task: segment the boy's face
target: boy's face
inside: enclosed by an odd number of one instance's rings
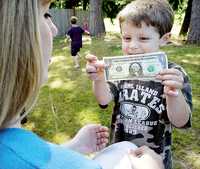
[[[144,22],[141,23],[141,27],[138,27],[133,24],[129,22],[124,22],[121,24],[122,42],[122,50],[124,55],[142,54],[145,53],[155,52],[159,51],[159,47],[163,41],[161,41],[160,36],[158,32],[155,27],[149,26],[151,25],[147,26]]]

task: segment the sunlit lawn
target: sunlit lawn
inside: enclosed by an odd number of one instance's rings
[[[121,55],[120,37],[118,33],[112,33],[104,37],[91,40],[86,36],[83,49],[81,51],[81,69],[74,69],[72,60],[70,53],[69,45],[64,38],[56,38],[54,44],[54,50],[51,64],[49,70],[49,79],[47,84],[42,89],[35,108],[29,117],[29,121],[26,127],[33,130],[40,135],[48,140],[56,143],[60,143],[71,138],[84,124],[91,123],[100,123],[109,126],[110,122],[110,118],[112,110],[112,106],[105,110],[99,108],[92,93],[91,82],[87,77],[85,71],[85,61],[84,56],[88,53],[92,53],[96,55],[100,58],[103,56]],[[194,106],[192,122],[193,124],[192,128],[188,130],[174,130],[174,139],[173,146],[175,163],[176,169],[180,168],[184,168],[184,164],[188,169],[200,169],[200,109],[200,48],[197,46],[178,44],[180,45],[170,45],[162,49],[168,54],[169,60],[173,61],[183,66],[190,76],[193,88],[193,100]]]

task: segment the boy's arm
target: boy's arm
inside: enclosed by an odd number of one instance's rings
[[[87,60],[86,71],[89,77],[93,82],[93,91],[98,103],[101,105],[107,105],[112,99],[112,94],[110,92],[109,86],[105,80],[104,78],[104,74],[103,70],[105,66],[103,62],[98,60],[96,56],[92,55],[87,55],[86,58]]]
[[[112,99],[112,94],[111,96],[109,85],[104,81],[106,80],[94,80],[93,83],[93,91],[98,103],[103,106],[105,105],[109,105],[108,104]]]
[[[177,90],[178,94],[178,96],[173,96],[167,95],[166,97],[167,107],[167,111],[168,117],[170,121],[174,126],[178,127],[182,127],[186,125],[190,117],[191,111],[191,110],[187,102],[186,101],[184,96],[181,90]]]
[[[67,41],[71,40],[71,36],[70,38],[71,33],[71,29],[70,29],[68,30],[67,30],[65,34]]]
[[[84,30],[84,32],[85,34],[90,35],[90,32],[86,30]]]
[[[191,114],[191,100],[188,100],[184,94],[182,92],[188,90],[190,97],[191,95],[191,89],[188,81],[185,77],[185,73],[184,73],[178,69],[174,68],[169,69],[164,70],[158,75],[158,79],[162,80],[162,82],[164,86],[164,92],[166,97],[167,111],[168,117],[170,121],[174,126],[179,127],[184,127],[189,122]],[[190,105],[188,104],[190,101]]]
[[[66,37],[67,42],[70,42],[71,40],[70,36],[67,34],[65,35]]]

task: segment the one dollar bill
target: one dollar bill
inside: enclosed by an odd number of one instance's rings
[[[161,70],[168,68],[168,66],[167,55],[163,52],[157,52],[155,53],[141,54],[135,55],[121,56],[107,57],[103,57],[103,60],[106,66],[104,73],[105,73],[105,77],[106,81],[127,80],[135,80],[133,79],[142,80],[156,80],[155,77]]]

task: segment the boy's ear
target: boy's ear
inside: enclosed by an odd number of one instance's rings
[[[160,38],[160,46],[163,46],[170,42],[171,33],[169,32],[165,34]]]

